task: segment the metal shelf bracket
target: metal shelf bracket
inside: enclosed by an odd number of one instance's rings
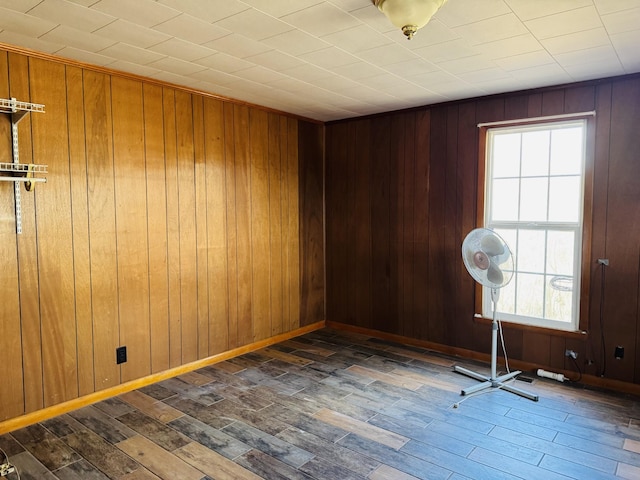
[[[12,137],[12,155],[13,163],[0,163],[0,181],[14,181],[15,212],[16,218],[16,234],[22,233],[21,198],[20,183],[24,183],[26,191],[31,191],[36,182],[46,182],[46,178],[40,177],[35,177],[35,173],[47,173],[47,165],[21,164],[19,160],[19,147],[18,124],[24,117],[27,113],[34,112],[44,113],[44,105],[40,104],[18,101],[15,98],[7,99],[0,98],[0,113],[10,114],[12,127],[11,129]]]

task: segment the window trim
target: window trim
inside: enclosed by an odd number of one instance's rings
[[[486,177],[487,173],[488,131],[493,128],[502,127],[520,127],[533,126],[575,120],[585,120],[585,155],[583,201],[582,234],[581,244],[582,248],[580,279],[580,295],[577,303],[579,308],[577,326],[577,330],[570,329],[566,330],[545,326],[541,326],[503,320],[504,323],[527,330],[552,332],[556,334],[582,335],[589,330],[589,313],[592,258],[591,258],[594,180],[595,140],[595,111],[590,111],[540,117],[535,117],[483,123],[478,123],[479,136],[478,147],[478,171],[476,225],[481,226],[485,225]],[[475,294],[475,306],[476,318],[487,318],[482,315],[483,290],[481,285],[476,283]]]

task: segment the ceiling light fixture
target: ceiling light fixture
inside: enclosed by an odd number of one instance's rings
[[[383,12],[394,25],[402,29],[403,34],[410,40],[417,31],[419,29],[426,25],[433,16],[444,4],[448,0],[372,0],[372,2],[379,10]]]

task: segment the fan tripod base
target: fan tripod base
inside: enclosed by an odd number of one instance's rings
[[[461,391],[461,395],[469,395],[483,390],[489,388],[499,388],[537,402],[539,399],[538,395],[530,393],[512,386],[504,383],[504,382],[513,378],[522,373],[521,371],[515,371],[495,378],[477,373],[462,367],[455,366],[454,371],[475,379],[482,382],[472,387],[466,388]]]

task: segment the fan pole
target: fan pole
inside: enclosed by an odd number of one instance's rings
[[[499,296],[499,290],[495,288],[491,288],[491,297],[493,308],[492,333],[491,356],[491,376],[489,377],[459,366],[454,366],[454,371],[482,382],[472,387],[461,390],[461,395],[469,395],[488,388],[499,388],[518,395],[533,401],[538,401],[539,396],[504,383],[522,373],[521,371],[514,371],[498,377],[497,374],[497,336],[498,332],[497,311],[497,303]]]
[[[492,332],[491,355],[491,379],[497,379],[497,335],[498,331],[497,316],[496,314],[497,310],[497,303],[499,296],[499,290],[495,288],[491,288],[491,297],[493,309],[492,326]]]

